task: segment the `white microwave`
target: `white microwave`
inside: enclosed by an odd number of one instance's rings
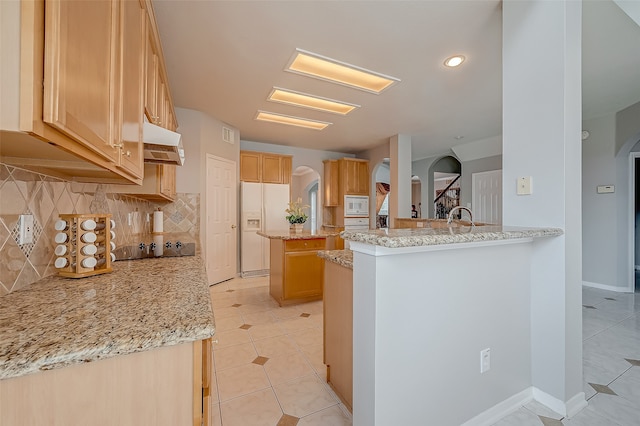
[[[345,207],[344,216],[347,217],[369,217],[369,196],[344,195],[344,209]]]

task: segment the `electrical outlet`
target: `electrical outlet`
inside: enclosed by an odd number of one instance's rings
[[[486,348],[480,352],[481,363],[480,364],[480,373],[484,373],[490,370],[491,366],[490,359],[490,348]]]
[[[34,227],[34,220],[33,215],[29,214],[19,215],[19,239],[18,244],[21,245],[33,243]]]

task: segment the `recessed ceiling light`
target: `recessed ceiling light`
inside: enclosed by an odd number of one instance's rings
[[[333,59],[299,49],[297,49],[285,70],[291,72],[300,74],[347,86],[377,94],[400,80],[396,78],[388,76]]]
[[[255,119],[257,120],[269,122],[289,125],[311,129],[318,130],[322,130],[332,124],[332,123],[285,115],[263,111],[259,111]]]
[[[465,57],[461,55],[457,55],[448,58],[444,61],[444,65],[451,68],[456,67],[463,63],[465,59]]]
[[[464,136],[459,135],[454,137],[456,140],[460,140],[464,138]]]
[[[345,115],[352,111],[354,109],[359,107],[359,105],[351,104],[344,102],[316,96],[290,90],[274,87],[269,96],[268,100],[322,111]]]

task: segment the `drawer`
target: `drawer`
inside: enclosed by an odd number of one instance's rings
[[[326,243],[325,244],[326,238],[322,238],[320,239],[302,239],[286,240],[285,245],[285,251],[292,251],[315,250],[324,250]]]

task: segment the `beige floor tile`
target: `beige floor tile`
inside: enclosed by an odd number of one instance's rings
[[[218,350],[222,348],[243,343],[247,343],[251,340],[247,330],[237,328],[229,331],[216,331],[214,338],[219,343],[214,343],[213,347],[214,351]]]
[[[224,318],[235,317],[239,315],[238,309],[234,307],[217,307],[219,308],[214,307],[213,309],[215,321],[216,321],[216,327],[220,321]]]
[[[282,411],[274,394],[273,390],[270,388],[222,403],[221,408],[222,419],[224,426],[250,426],[257,425],[274,426],[282,416]]]
[[[224,293],[218,293],[213,296],[211,301],[213,309],[218,308],[228,307],[236,303],[236,299],[232,293],[222,292]]]
[[[292,339],[285,335],[278,336],[258,340],[254,340],[254,346],[259,355],[271,358],[293,352],[297,352],[298,348]]]
[[[285,331],[280,327],[278,323],[274,322],[275,323],[264,324],[251,327],[248,331],[251,337],[254,341],[257,340],[277,336],[284,335]]]
[[[214,363],[215,371],[219,371],[238,366],[251,363],[257,356],[257,354],[252,343],[242,343],[244,344],[235,345],[222,348],[214,352]]]
[[[235,314],[232,314],[222,318],[215,317],[217,311],[214,309],[215,324],[215,328],[217,332],[222,332],[236,329],[240,326],[244,324],[244,321],[242,317],[239,312]],[[231,309],[236,309],[235,307]]]
[[[222,423],[220,409],[220,404],[216,402],[212,404],[211,413],[211,426],[222,426]]]
[[[313,301],[315,302],[310,302],[302,304],[296,305],[297,309],[301,312],[304,312],[312,314],[322,314],[323,312],[323,302],[321,301]]]
[[[217,377],[215,371],[215,364],[216,363],[212,364],[214,367],[212,372],[211,373],[210,391],[211,397],[211,401],[214,403],[219,403],[219,397],[217,383]]]
[[[211,285],[209,288],[210,294],[211,294],[213,298],[215,294],[223,293],[229,290],[228,283],[229,282],[222,282],[222,283]]]
[[[336,405],[322,410],[304,417],[299,421],[297,426],[352,426],[352,421],[351,417],[344,413],[340,406]]]
[[[274,315],[269,310],[264,312],[246,313],[241,314],[245,323],[253,325],[271,324],[277,321]]]
[[[264,366],[270,381],[274,385],[289,381],[294,379],[312,374],[314,374],[314,371],[306,360],[306,358],[299,352],[294,352],[277,356],[270,359]]]
[[[241,314],[249,314],[253,313],[266,312],[271,311],[272,307],[270,303],[261,301],[262,302],[257,302],[245,304],[242,304],[238,309]]]
[[[323,321],[323,315],[321,314],[313,314],[309,319],[313,326],[321,330],[322,330],[324,326]]]
[[[310,346],[318,345],[323,343],[323,331],[316,328],[311,328],[295,332],[289,334],[289,336],[299,347]]]
[[[328,393],[324,386],[315,375],[310,375],[275,386],[273,387],[284,412],[301,418],[332,406],[337,406],[338,402]]]
[[[220,397],[220,401],[223,402],[270,387],[270,384],[262,366],[254,364],[246,364],[241,366],[231,368],[217,372],[218,389]]]
[[[280,307],[273,309],[272,313],[276,318],[281,319],[296,318],[300,316],[301,312],[294,306],[289,306],[285,307]]]
[[[311,346],[305,346],[300,349],[307,360],[311,365],[318,376],[324,381],[326,381],[326,366],[323,362],[323,345],[321,342],[320,344]]]
[[[311,317],[307,318],[301,317],[296,317],[288,319],[282,320],[280,323],[281,327],[286,331],[284,332],[290,333],[306,329],[315,327],[314,321],[310,319]]]

